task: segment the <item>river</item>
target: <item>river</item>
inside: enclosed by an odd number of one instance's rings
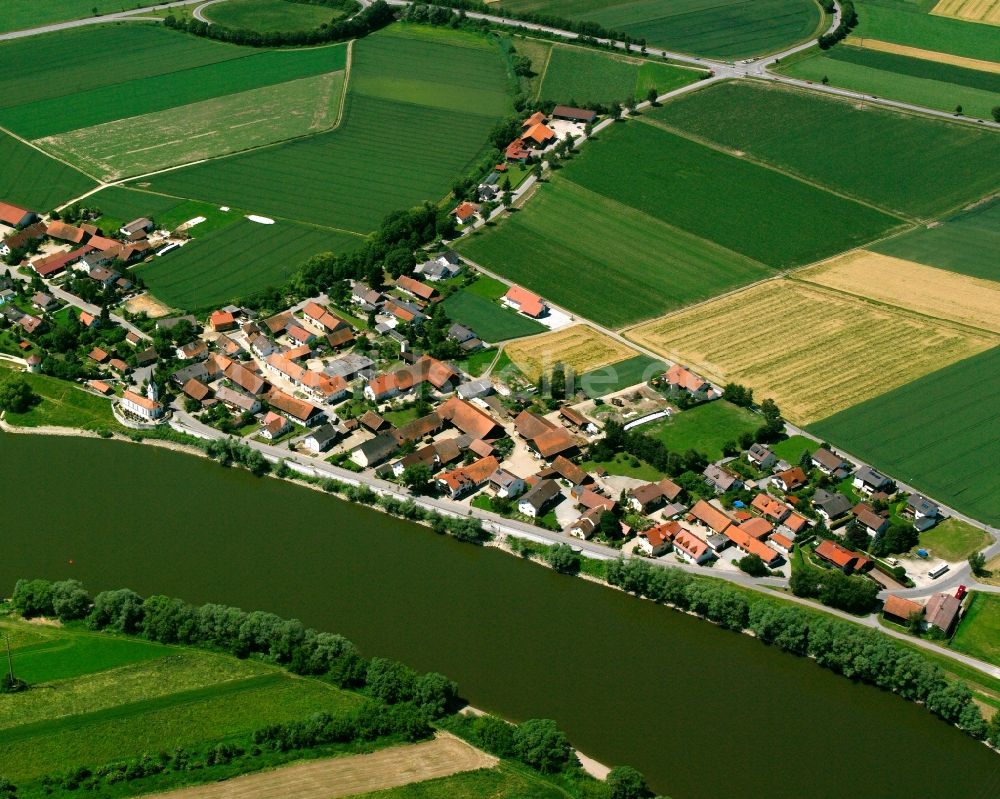
[[[823,670],[810,661],[770,649],[752,639],[592,583],[555,574],[492,549],[474,547],[329,496],[162,449],[98,440],[0,435],[0,506],[3,510],[0,590],[8,594],[18,576],[80,579],[93,591],[114,587],[179,596],[194,603],[214,601],[296,617],[319,629],[344,633],[368,655],[382,654],[453,677],[471,703],[515,720],[535,716],[555,718],[581,750],[607,764],[629,763],[643,770],[656,790],[678,799],[869,797],[881,799],[988,799],[1000,795],[1000,757],[906,701]]]

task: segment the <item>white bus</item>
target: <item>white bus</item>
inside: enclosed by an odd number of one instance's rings
[[[932,579],[936,579],[948,572],[950,568],[948,564],[942,564],[929,572],[929,577]]]

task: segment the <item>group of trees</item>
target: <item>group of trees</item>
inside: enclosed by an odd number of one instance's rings
[[[14,413],[24,413],[40,401],[40,397],[35,393],[25,378],[19,374],[11,372],[0,381],[0,411],[8,411]]]
[[[821,49],[827,49],[845,38],[859,20],[852,0],[842,0],[841,5],[841,19],[837,27],[834,31],[822,34],[818,39],[818,43]],[[824,8],[828,13],[832,13],[834,4],[831,0],[824,0]]]
[[[575,32],[591,39],[606,38],[645,46],[645,39],[633,40],[629,35],[607,29],[595,22],[569,19],[555,15],[532,12],[518,12],[504,7],[501,13],[505,17]],[[487,14],[497,14],[497,9],[487,4],[473,0],[439,0],[436,5],[467,11],[472,11]]]
[[[626,591],[696,613],[732,630],[749,630],[760,640],[797,655],[813,657],[818,664],[850,678],[870,683],[925,705],[931,712],[979,739],[990,736],[992,743],[1000,743],[1000,719],[987,726],[965,683],[947,679],[941,669],[918,653],[898,646],[878,632],[789,605],[780,605],[763,597],[749,597],[746,593],[722,584],[700,579],[674,568],[653,568],[645,560],[618,560],[608,565],[607,580]],[[830,575],[845,576],[831,570]]]
[[[206,446],[206,453],[226,467],[235,464],[242,466],[257,476],[263,476],[271,471],[271,464],[258,450],[239,440],[231,437],[211,440]]]
[[[256,47],[308,46],[363,37],[393,22],[395,18],[394,10],[382,0],[377,1],[352,17],[323,24],[317,29],[305,31],[263,32],[243,29],[236,29],[217,24],[210,24],[194,18],[179,19],[171,14],[166,17],[164,23],[167,27],[187,32],[199,36],[239,45]]]
[[[613,421],[607,421],[604,428],[604,436],[591,445],[590,458],[596,461],[606,461],[612,459],[618,452],[624,452],[650,464],[659,471],[674,477],[680,477],[689,472],[695,474],[699,483],[704,484],[701,474],[709,462],[704,454],[692,448],[683,453],[670,451],[661,440],[648,436],[637,430],[625,431],[623,424]],[[681,485],[686,485],[682,478]]]
[[[850,613],[863,614],[872,612],[877,606],[877,595],[880,588],[878,584],[871,580],[858,575],[847,575],[837,569],[822,569],[803,563],[794,565],[789,585],[796,596],[818,599],[821,603]]]

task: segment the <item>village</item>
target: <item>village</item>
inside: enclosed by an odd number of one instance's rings
[[[146,218],[135,219],[108,237],[92,225],[40,219],[30,211],[0,204],[0,219],[13,230],[3,244],[8,255],[29,246],[40,254],[0,280],[0,333],[16,339],[28,371],[41,370],[50,322],[61,316],[75,318],[81,335],[62,363],[81,358],[74,379],[113,402],[115,417],[123,426],[141,429],[190,421],[249,442],[274,445],[355,473],[394,482],[413,494],[435,496],[579,540],[599,542],[630,555],[725,573],[789,579],[797,568],[831,570],[863,579],[876,592],[929,586],[950,568],[948,563],[873,556],[890,531],[909,539],[944,519],[939,507],[924,496],[899,491],[891,478],[815,444],[794,460],[778,457],[768,446],[784,423],[762,417],[762,431],[741,450],[709,463],[703,457],[650,481],[593,464],[629,447],[621,437],[641,435],[643,425],[713,402],[728,403],[727,391],[676,363],[647,382],[596,401],[568,386],[561,401],[543,395],[510,363],[495,371],[472,366],[474,353],[488,353],[490,367],[500,360],[472,328],[449,321],[439,303],[443,288],[473,271],[452,250],[439,252],[378,290],[356,280],[339,308],[323,294],[266,317],[232,304],[207,314],[121,319],[108,311],[141,291],[128,278],[128,264],[170,238]],[[949,635],[957,624],[963,592],[932,595],[926,606],[890,592],[884,603],[885,618],[903,624],[919,623]],[[543,321],[555,314],[543,298],[515,285],[497,303],[524,317]],[[88,311],[86,298],[102,304]],[[424,350],[430,341],[440,358]]]

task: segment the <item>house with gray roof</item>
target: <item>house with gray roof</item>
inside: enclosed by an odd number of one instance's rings
[[[850,500],[839,492],[831,492],[819,487],[812,498],[812,504],[817,513],[825,519],[827,523],[831,522],[844,516],[850,511],[852,506]]]

